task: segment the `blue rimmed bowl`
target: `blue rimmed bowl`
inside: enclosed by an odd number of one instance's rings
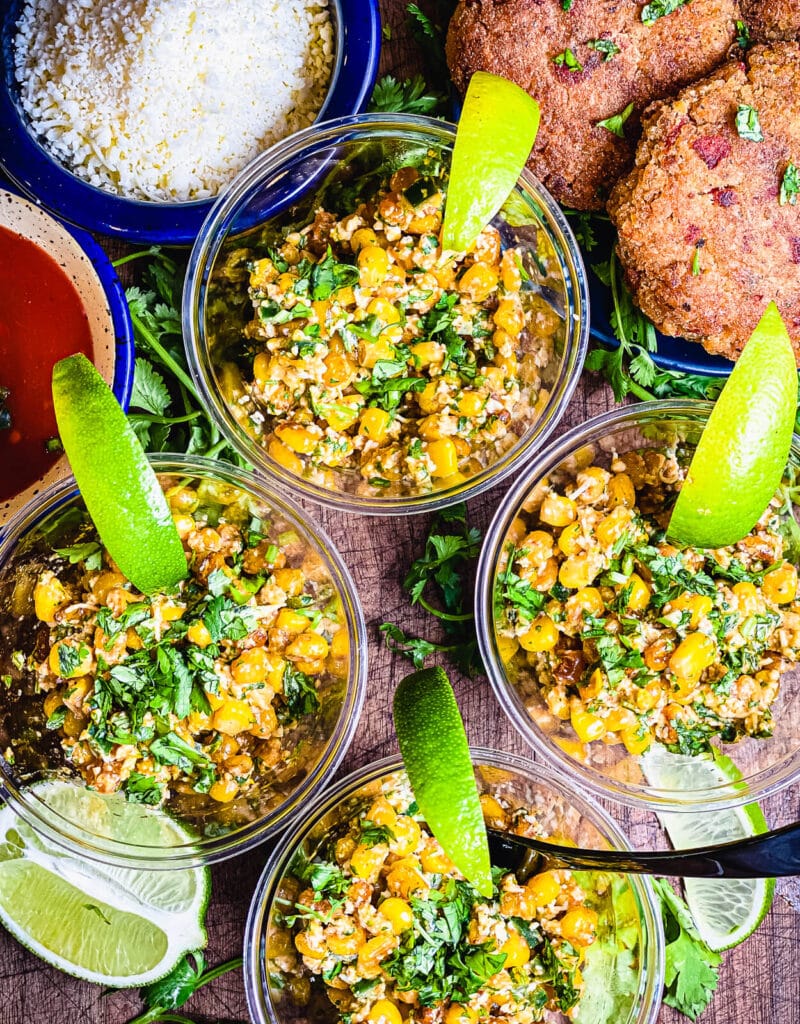
[[[50,154],[33,135],[19,101],[18,88],[14,77],[13,44],[16,28],[24,5],[23,0],[6,0],[0,7],[0,167],[24,193],[62,218],[95,232],[119,236],[133,242],[187,245],[192,244],[215,199],[186,202],[158,202],[130,199],[103,190],[80,179]],[[364,109],[371,93],[376,75],[380,48],[380,20],[377,0],[329,0],[336,42],[336,55],[328,93],[317,119],[322,120],[357,113]]]

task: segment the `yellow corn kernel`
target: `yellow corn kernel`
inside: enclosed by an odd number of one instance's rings
[[[522,282],[522,275],[520,267],[521,263],[521,258],[517,249],[507,249],[503,254],[501,262],[501,277],[504,288],[510,292],[515,292],[520,290]]]
[[[432,874],[446,874],[454,871],[454,865],[452,861],[444,852],[438,844],[427,845],[420,855],[420,860],[423,870]]]
[[[765,598],[772,603],[777,604],[788,603],[795,599],[798,581],[797,569],[789,563],[785,563],[764,576],[762,591]]]
[[[481,1011],[462,1004],[452,1003],[449,1007],[444,1018],[444,1024],[476,1024],[481,1018]],[[492,992],[492,998],[493,1002],[499,1003],[498,993]]]
[[[392,302],[385,298],[379,296],[372,299],[368,304],[366,308],[367,314],[375,316],[379,321],[386,325],[399,324],[402,318],[401,312]]]
[[[378,1000],[371,1006],[366,1019],[369,1024],[402,1024],[403,1018],[397,1006],[388,999],[383,998]]]
[[[85,675],[90,672],[93,666],[93,656],[88,645],[64,640],[53,645],[49,654],[49,666],[53,674],[62,678],[70,679]],[[80,655],[80,660],[73,666],[73,661]]]
[[[214,800],[221,803],[226,803],[232,801],[239,791],[239,785],[232,779],[222,779],[214,782],[209,789],[209,796]]]
[[[349,638],[346,629],[342,628],[337,631],[333,636],[331,642],[331,657],[336,660],[344,660],[349,657],[350,647]]]
[[[426,451],[433,463],[432,476],[440,478],[452,476],[458,469],[458,454],[453,440],[448,437],[437,440],[429,441],[426,446]]]
[[[244,685],[261,683],[265,681],[269,666],[267,651],[262,647],[254,647],[242,653],[231,665],[231,674],[233,679],[237,684]]]
[[[39,578],[34,591],[34,606],[36,617],[43,622],[52,623],[59,607],[65,603],[68,598],[67,592],[56,576],[51,572],[46,572]]]
[[[358,433],[363,436],[380,444],[384,440],[391,421],[391,415],[384,410],[374,407],[370,407],[363,410],[361,414]]]
[[[603,613],[605,606],[601,593],[596,587],[583,587],[568,598],[566,605],[568,613],[575,609],[583,613],[597,617]]]
[[[352,235],[350,242],[353,252],[358,252],[363,248],[367,246],[376,246],[378,241],[375,232],[370,228],[358,228]]]
[[[188,627],[186,636],[188,641],[202,648],[207,647],[212,641],[211,635],[208,629],[201,620],[197,620]]]
[[[495,326],[504,330],[509,334],[515,337],[520,334],[525,324],[525,316],[520,302],[514,298],[505,298],[500,300],[498,306],[493,315]]]
[[[647,711],[653,709],[658,704],[663,692],[660,680],[653,680],[637,691],[635,701],[637,709],[641,711]]]
[[[359,283],[362,288],[378,288],[386,278],[389,267],[389,257],[386,250],[377,245],[365,245],[360,249],[357,259],[359,270]]]
[[[282,608],[276,617],[275,627],[296,636],[305,631],[309,626],[309,619],[305,616],[298,612],[288,608]]]
[[[579,539],[582,533],[582,525],[576,521],[563,528],[558,539],[558,548],[566,555],[572,555],[578,552],[579,546]]]
[[[255,707],[253,712],[254,716],[254,723],[248,731],[253,735],[259,738],[267,739],[274,735],[278,727],[278,722],[276,713],[272,705],[265,707]]]
[[[560,894],[561,886],[552,871],[545,871],[531,877],[526,883],[525,887],[528,897],[533,904],[536,910],[541,910],[556,900]]]
[[[273,571],[273,577],[276,585],[286,593],[290,597],[297,597],[302,593],[304,586],[305,578],[301,569],[293,568],[278,568]]]
[[[524,938],[515,930],[509,929],[508,937],[499,949],[499,953],[505,954],[506,959],[503,965],[503,969],[510,969],[524,966],[530,959],[530,949]]]
[[[512,354],[506,355],[498,355],[494,357],[493,363],[501,369],[505,378],[513,378],[517,376],[519,371],[519,364],[516,355]]]
[[[283,293],[290,291],[297,280],[296,275],[288,271],[279,275],[276,280],[275,283],[278,289]]]
[[[580,740],[585,743],[589,743],[601,738],[606,731],[606,727],[602,718],[579,709],[580,708],[572,708],[570,716],[570,720],[573,727]]]
[[[757,588],[752,583],[743,581],[735,584],[731,589],[736,598],[739,611],[746,615],[755,614],[759,608],[759,597]]]
[[[185,610],[185,606],[177,604],[170,599],[166,599],[153,606],[154,612],[157,606],[161,620],[165,622],[176,621],[183,617]]]
[[[253,713],[249,705],[244,701],[228,697],[223,703],[221,707],[214,711],[211,724],[215,730],[229,736],[235,736],[250,729],[254,723]]]
[[[413,913],[408,902],[398,897],[388,897],[378,908],[384,917],[388,920],[395,935],[399,935],[410,928],[413,923]]]
[[[43,703],[43,710],[46,717],[49,718],[63,703],[63,692],[60,690],[54,690],[47,695]]]
[[[650,589],[646,582],[637,574],[633,573],[626,583],[617,585],[616,589],[619,594],[624,590],[627,594],[627,602],[626,609],[629,611],[641,611],[645,609],[649,603],[651,595]]]
[[[418,862],[413,858],[405,858],[393,864],[386,878],[386,884],[391,894],[406,898],[416,892],[425,891],[429,888],[419,869]]]
[[[606,727],[610,732],[618,732],[624,730],[632,730],[636,726],[637,720],[635,714],[627,708],[621,707],[611,709],[605,719]]]
[[[608,499],[607,501],[608,507],[612,509],[621,506],[631,508],[635,505],[636,499],[635,489],[631,478],[625,473],[616,473],[608,483],[607,488]]]
[[[423,341],[418,342],[411,346],[410,350],[416,366],[421,368],[436,363],[442,362],[444,357],[444,349],[440,344],[434,341]]]
[[[695,630],[699,624],[707,615],[713,606],[713,599],[706,595],[684,593],[679,595],[665,606],[665,611],[670,612],[674,610],[687,610],[691,612],[690,627]],[[666,667],[666,663],[662,668]]]
[[[391,852],[397,856],[404,857],[414,852],[418,846],[421,836],[421,828],[412,817],[405,815],[399,815],[391,827],[394,837],[389,844]]]
[[[555,688],[545,693],[545,699],[548,709],[553,716],[562,720],[568,720],[570,716],[570,711],[569,702],[563,690],[559,688]]]
[[[385,846],[376,846],[370,847],[360,843],[353,853],[350,860],[350,868],[357,877],[372,880],[376,880],[388,854]]]
[[[460,397],[457,406],[459,414],[470,418],[478,416],[484,407],[486,399],[476,391],[464,391]]]
[[[486,387],[490,392],[503,394],[505,391],[505,375],[501,367],[495,366],[490,366],[484,369],[483,374]]]
[[[352,929],[346,934],[341,934],[330,927],[326,929],[325,936],[326,944],[329,951],[336,956],[352,956],[357,954],[366,937],[364,930],[359,924],[353,924]]]
[[[570,498],[550,491],[543,499],[539,514],[541,521],[551,526],[560,527],[566,527],[576,519],[577,511],[576,503]]]
[[[397,813],[385,797],[379,796],[372,802],[367,813],[366,818],[377,825],[386,826],[393,829],[397,819]]]
[[[417,400],[421,410],[427,414],[431,414],[441,410],[447,402],[438,395],[440,382],[437,378],[428,382],[428,383],[422,391],[417,394]]]
[[[274,377],[274,372],[272,364],[272,356],[267,352],[260,352],[254,357],[253,372],[256,381],[262,384],[271,381]]]
[[[482,262],[476,262],[463,274],[457,285],[458,291],[475,302],[483,303],[498,286],[498,276],[494,269]]]
[[[672,654],[669,660],[669,667],[672,673],[681,679],[694,682],[698,681],[703,671],[714,662],[717,652],[716,644],[710,636],[699,632],[688,633]]]
[[[601,669],[598,668],[593,670],[585,684],[579,686],[580,697],[585,701],[591,700],[599,695],[605,687],[605,678]]]
[[[319,441],[319,437],[304,427],[288,424],[275,427],[275,435],[280,441],[293,451],[299,454],[309,454],[313,453]]]
[[[326,956],[327,950],[326,944],[322,943],[312,945],[309,941],[306,932],[300,932],[294,939],[294,943],[297,950],[302,956],[321,960]]]
[[[380,964],[396,946],[397,941],[393,934],[382,933],[366,941],[359,950],[357,960],[357,968],[360,974],[366,978],[378,977],[380,970]]]
[[[595,938],[598,921],[598,915],[594,910],[588,907],[577,907],[568,911],[561,920],[561,935],[574,946],[580,948],[591,945]]]
[[[594,504],[602,498],[606,491],[607,484],[611,475],[608,471],[597,466],[592,466],[579,472],[576,478],[576,483],[579,493],[575,496],[582,504]]]
[[[266,680],[267,684],[272,688],[275,693],[279,693],[283,691],[283,678],[287,662],[278,652],[268,651],[268,668]]]
[[[558,578],[562,585],[570,589],[581,589],[588,588],[597,574],[598,570],[588,554],[579,554],[568,557],[559,567]]]
[[[125,580],[121,573],[110,571],[100,573],[93,581],[91,585],[92,593],[100,604],[104,604],[106,601],[110,592],[120,587],[124,584]]]
[[[621,730],[620,735],[628,753],[635,756],[642,753],[650,747],[652,740],[652,734],[644,729],[641,734],[637,728]]]
[[[180,538],[183,539],[187,537],[195,527],[195,521],[191,515],[180,513],[173,513],[172,518]]]
[[[325,408],[325,418],[330,427],[336,431],[343,431],[347,430],[358,420],[363,403],[362,397],[346,396],[334,405]]]
[[[519,637],[519,643],[526,651],[537,652],[550,651],[557,645],[559,633],[556,625],[549,616],[540,613],[525,633]]]
[[[296,475],[302,475],[304,467],[302,460],[289,448],[277,439],[274,438],[269,442],[267,450],[270,457],[278,464]]]
[[[329,646],[327,640],[317,633],[309,630],[300,635],[291,643],[287,647],[285,653],[290,660],[318,660],[326,658],[329,652]]]
[[[496,634],[495,637],[498,653],[502,661],[506,663],[510,661],[519,649],[519,641],[514,637],[509,637],[504,635]]]
[[[610,547],[620,538],[630,523],[632,513],[627,507],[619,505],[599,522],[595,528],[595,536],[602,547]]]

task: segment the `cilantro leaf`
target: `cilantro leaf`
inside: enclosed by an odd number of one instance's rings
[[[439,93],[427,91],[426,83],[420,74],[400,82],[393,76],[387,73],[376,84],[368,108],[372,112],[398,112],[418,114],[431,114],[438,113],[446,98]]]
[[[98,541],[88,541],[63,548],[55,548],[54,552],[62,558],[67,558],[70,564],[84,563],[87,570],[92,571],[100,569],[102,565],[102,548]]]
[[[745,104],[739,104],[735,118],[735,124],[738,135],[742,138],[746,140],[758,143],[763,141],[764,137],[759,118],[758,111],[752,106]]]
[[[570,48],[566,49],[552,58],[552,62],[558,67],[564,68],[571,73],[575,73],[583,71],[583,66],[578,60],[573,52]]]
[[[148,360],[140,356],[135,359],[134,379],[130,402],[132,407],[144,410],[155,415],[162,415],[171,404],[171,397],[162,375],[156,371]]]
[[[618,114],[596,122],[596,126],[604,128],[613,134],[621,138],[625,138],[624,125],[634,110],[634,103],[631,102]]]
[[[691,0],[652,0],[652,2],[647,3],[641,12],[641,21],[646,25],[651,26],[659,19],[672,13],[691,2]]]
[[[308,714],[316,712],[319,708],[320,704],[313,679],[294,667],[291,663],[287,663],[283,677],[283,693],[288,713],[287,720],[297,720]]]
[[[124,784],[124,793],[128,801],[150,805],[159,805],[164,797],[164,790],[162,786],[154,777],[146,775],[133,771]]]
[[[666,879],[653,879],[653,884],[660,900],[666,940],[665,1002],[694,1021],[708,1007],[718,982],[718,967],[722,960],[721,956],[713,951],[700,939],[688,908]]]
[[[800,195],[800,169],[791,161],[787,166],[784,172],[781,183],[779,197],[780,205],[796,205],[798,195]]]
[[[590,48],[601,54],[604,62],[608,62],[617,54],[621,52],[619,47],[613,40],[605,38],[597,38],[588,41],[586,45]]]

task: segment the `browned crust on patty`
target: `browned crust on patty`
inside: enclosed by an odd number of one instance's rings
[[[724,60],[736,37],[735,21],[742,17],[738,0],[695,0],[648,26],[640,21],[644,4],[633,0],[574,0],[570,11],[562,10],[561,0],[461,0],[451,21],[447,41],[447,58],[454,82],[462,96],[474,71],[486,70],[509,77],[541,102],[542,122],[528,166],[559,201],[580,209],[601,209],[613,184],[632,164],[635,141],[639,133],[639,113],[652,101],[673,94],[677,89],[712,70]],[[625,125],[626,139],[621,139],[596,123],[623,111],[633,101],[635,110]],[[586,43],[599,38],[611,39],[621,51],[607,61]],[[555,65],[552,58],[570,48],[584,69],[574,73]]]
[[[749,27],[754,41],[761,42],[797,39],[800,35],[800,0],[742,0],[743,6],[744,20]]]
[[[780,185],[789,162],[800,166],[800,44],[787,42],[752,48],[742,62],[734,61],[681,92],[674,100],[654,104],[644,115],[644,135],[636,153],[636,167],[613,191],[607,208],[619,235],[618,252],[636,302],[663,333],[700,341],[708,351],[736,359],[771,298],[776,301],[786,323],[800,365],[800,205],[779,204]],[[756,108],[765,140],[756,143],[739,137],[734,123],[739,104]]]

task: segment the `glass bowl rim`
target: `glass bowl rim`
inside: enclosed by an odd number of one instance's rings
[[[501,500],[486,532],[476,572],[475,601],[474,608],[480,652],[496,699],[515,729],[539,756],[551,761],[596,796],[635,808],[658,812],[690,812],[731,809],[772,796],[800,778],[800,750],[758,774],[767,777],[764,784],[754,787],[738,785],[734,779],[720,787],[727,795],[703,796],[703,791],[689,791],[699,794],[693,799],[680,802],[663,794],[670,793],[616,780],[571,758],[555,743],[549,740],[533,722],[506,676],[494,642],[493,586],[497,562],[508,527],[533,486],[563,461],[593,439],[610,435],[615,429],[638,425],[649,420],[690,419],[706,420],[715,403],[694,399],[665,399],[614,408],[580,423],[536,455]],[[790,455],[800,460],[800,436],[794,433]]]
[[[499,483],[542,448],[563,415],[577,385],[588,346],[590,319],[588,279],[582,256],[566,216],[541,183],[525,167],[514,189],[523,189],[540,206],[543,221],[565,275],[565,299],[570,322],[556,379],[545,407],[528,431],[496,462],[455,487],[426,494],[392,498],[363,497],[330,490],[295,475],[269,458],[265,450],[246,434],[229,413],[227,404],[218,394],[207,353],[205,326],[200,317],[200,302],[205,296],[209,274],[221,249],[237,207],[265,176],[273,173],[306,149],[329,147],[340,141],[348,141],[348,132],[364,129],[377,134],[414,133],[452,145],[457,127],[450,122],[422,115],[372,112],[316,122],[258,156],[231,183],[215,203],[204,222],[191,251],[183,289],[181,314],[184,345],[192,377],[217,425],[238,453],[266,476],[299,497],[336,510],[386,516],[431,512],[474,497]]]
[[[321,561],[337,589],[346,617],[352,662],[338,720],[312,773],[272,812],[227,835],[187,840],[186,846],[146,847],[90,835],[75,836],[75,826],[55,812],[48,812],[40,800],[32,801],[25,785],[19,787],[9,779],[5,760],[0,755],[0,796],[32,828],[72,854],[119,867],[170,870],[213,864],[251,849],[292,824],[305,812],[304,803],[321,788],[342,762],[356,731],[366,694],[368,644],[363,610],[354,583],[341,555],[324,530],[312,520],[298,504],[250,472],[223,461],[171,453],[158,453],[147,457],[157,472],[177,471],[225,480],[246,490],[284,516],[302,534]],[[0,571],[15,551],[17,542],[49,514],[80,496],[72,475],[50,486],[16,513],[0,539]]]
[[[245,991],[249,1013],[254,1024],[282,1024],[261,984],[260,943],[269,915],[268,892],[286,870],[296,850],[323,816],[363,786],[404,767],[401,756],[393,754],[355,769],[318,794],[308,807],[300,830],[284,834],[270,854],[261,873],[249,906],[243,945]],[[612,816],[589,795],[573,785],[568,777],[526,757],[495,749],[470,745],[472,763],[510,771],[530,779],[555,793],[575,808],[617,849],[632,849],[629,841]],[[640,1012],[637,1024],[656,1024],[664,978],[665,939],[661,914],[650,877],[628,874],[627,878],[636,897],[644,949],[643,964],[637,998]]]

